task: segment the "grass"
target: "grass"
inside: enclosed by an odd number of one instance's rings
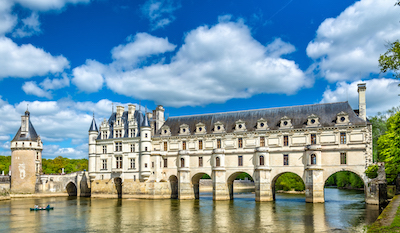
[[[377,232],[381,233],[385,233],[400,232],[400,204],[398,207],[393,220],[391,224],[388,226],[383,226],[383,224],[388,216],[392,210],[392,208],[394,208],[392,204],[395,199],[400,198],[400,196],[399,195],[394,197],[392,201],[385,209],[378,218],[372,225],[368,226],[368,233],[377,233]]]

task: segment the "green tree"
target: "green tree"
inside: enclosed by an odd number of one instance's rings
[[[275,189],[278,190],[290,191],[292,190],[299,191],[303,191],[305,190],[305,186],[303,182],[302,178],[297,175],[293,173],[285,173],[278,177],[278,178],[275,184]]]
[[[11,165],[11,156],[4,156],[0,155],[0,175],[2,170],[6,174],[8,174],[9,170],[9,166]]]
[[[386,176],[388,182],[393,182],[397,175],[400,171],[400,165],[399,167],[400,161],[400,112],[398,111],[397,113],[389,118],[386,125],[387,129],[386,134],[382,135],[378,140],[378,144],[379,156],[380,160],[385,162],[385,166]]]
[[[385,53],[380,55],[379,60],[379,66],[381,70],[381,72],[386,73],[384,72],[392,71],[395,75],[395,77],[400,78],[399,67],[400,69],[400,43],[398,40],[389,44],[388,45],[388,49]]]

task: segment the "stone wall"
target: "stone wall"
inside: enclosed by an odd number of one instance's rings
[[[9,199],[10,197],[10,186],[11,180],[10,176],[4,176],[0,175],[0,200],[5,199]]]

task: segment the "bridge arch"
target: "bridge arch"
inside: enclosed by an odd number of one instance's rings
[[[284,174],[285,174],[289,173],[294,174],[298,177],[300,178],[304,185],[305,187],[305,183],[306,183],[303,177],[303,174],[299,174],[298,172],[294,171],[285,171],[281,172],[274,176],[274,177],[271,181],[271,187],[273,198],[274,201],[275,199],[276,187],[276,183],[279,177],[283,175]]]
[[[205,175],[207,175],[211,177],[210,174],[209,174],[205,172],[199,172],[195,174],[194,174],[191,179],[192,185],[193,185],[193,189],[195,197],[195,199],[199,199],[200,185],[200,179]]]
[[[69,196],[77,196],[77,188],[76,184],[72,181],[69,181],[65,187],[66,190]]]
[[[249,174],[248,175],[252,178],[250,179],[254,180],[254,172],[246,170],[242,170],[238,171],[235,171],[229,174],[227,180],[227,185],[229,194],[229,198],[232,200],[234,197],[234,184],[233,186],[234,181],[237,177],[239,175],[243,173]]]
[[[168,180],[169,180],[171,193],[171,199],[178,199],[178,179],[176,175],[171,175]]]
[[[328,179],[333,175],[339,172],[350,172],[354,174],[359,177],[362,182],[363,182],[363,186],[364,194],[367,195],[368,179],[364,173],[362,172],[357,171],[351,168],[349,168],[345,167],[347,168],[343,168],[332,170],[326,171],[324,178],[324,201],[325,199],[325,191],[326,185],[325,185]]]

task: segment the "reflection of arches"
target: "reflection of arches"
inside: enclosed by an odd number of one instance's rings
[[[233,185],[234,181],[237,177],[239,175],[244,173],[250,176],[252,181],[253,180],[254,180],[252,176],[246,172],[240,171],[239,172],[235,172],[230,175],[227,180],[227,184],[229,192],[229,196],[231,200],[235,197],[233,196],[234,192],[234,187]]]
[[[171,190],[171,199],[177,199],[178,197],[178,180],[177,176],[173,175],[171,175],[169,179]]]
[[[194,190],[195,199],[199,199],[199,187],[200,189],[199,183],[201,178],[206,174],[209,175],[206,173],[199,173],[195,174],[192,178],[193,192]]]
[[[271,187],[273,198],[273,200],[275,200],[276,184],[276,182],[281,175],[288,173],[293,174],[301,180],[305,188],[305,182],[304,180],[300,175],[293,172],[283,172],[278,174],[272,179],[271,183]]]
[[[114,181],[117,193],[118,194],[118,198],[122,198],[122,179],[120,177],[116,177],[115,179],[114,177]]]
[[[66,187],[67,192],[69,196],[77,196],[77,188],[76,186],[73,182],[69,182]]]

